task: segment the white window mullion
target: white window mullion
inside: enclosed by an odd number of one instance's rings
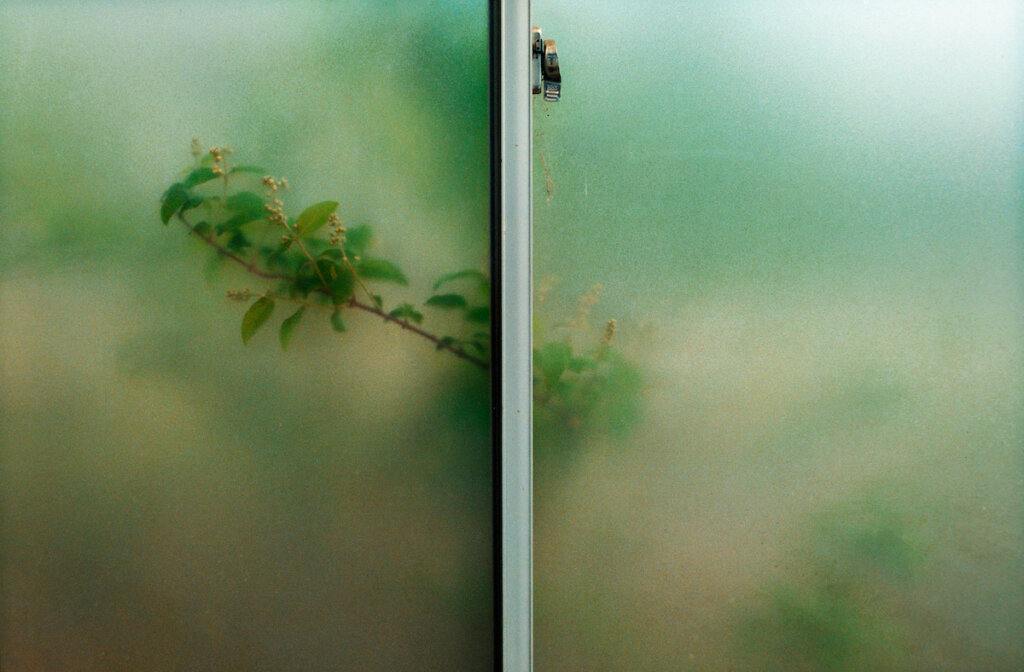
[[[501,541],[500,573],[501,581],[502,672],[532,672],[533,663],[532,636],[532,370],[531,211],[531,32],[529,0],[500,0],[497,19],[500,44],[499,77],[500,82],[498,167],[500,223],[499,242],[500,364],[501,429],[500,433]]]

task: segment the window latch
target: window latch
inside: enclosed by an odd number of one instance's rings
[[[532,91],[534,95],[543,93],[544,101],[557,102],[561,99],[561,78],[555,41],[551,39],[543,40],[540,27],[532,27],[532,58],[533,76]]]

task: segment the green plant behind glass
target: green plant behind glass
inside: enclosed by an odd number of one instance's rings
[[[409,285],[408,277],[395,262],[369,254],[373,236],[369,226],[346,227],[338,213],[339,203],[333,200],[318,201],[292,216],[282,198],[289,185],[286,179],[272,176],[264,168],[232,162],[230,148],[215,146],[205,152],[195,139],[190,149],[195,161],[161,197],[160,219],[166,226],[173,218],[220,258],[238,266],[263,284],[262,290],[241,289],[228,291],[229,299],[250,304],[241,321],[241,339],[247,344],[273,317],[279,304],[290,308],[278,324],[278,339],[285,349],[308,314],[322,313],[337,333],[347,331],[346,312],[367,312],[484,371],[490,368],[490,282],[487,274],[475,268],[446,272],[432,284],[433,294],[420,302],[391,304],[379,288],[383,284]],[[534,393],[541,430],[569,429],[570,435],[586,421],[599,420],[598,424],[621,433],[639,419],[638,397],[642,380],[638,370],[613,347],[618,323],[611,319],[593,345],[585,342],[586,320],[599,288],[582,298],[577,316],[546,331],[538,326],[534,352]],[[441,334],[424,326],[431,311],[461,314],[462,329],[457,333]]]
[[[805,670],[809,672],[836,672],[848,670],[907,670],[908,649],[904,603],[907,589],[924,558],[921,543],[894,502],[868,496],[836,507],[818,515],[799,551],[798,572],[769,581],[760,597],[743,616],[738,631],[742,648],[765,670]]]

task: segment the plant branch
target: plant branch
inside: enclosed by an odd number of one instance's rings
[[[435,344],[439,349],[443,349],[485,370],[489,368],[489,363],[485,360],[470,354],[462,347],[454,344],[445,342],[440,338],[412,324],[406,319],[398,318],[387,313],[382,309],[372,305],[362,303],[353,297],[347,302],[349,306],[372,313],[382,318],[386,321],[391,322],[428,340]]]
[[[444,350],[485,370],[489,369],[489,362],[468,352],[457,344],[446,342],[439,337],[412,324],[407,320],[388,314],[381,307],[361,302],[353,296],[344,305],[371,313],[433,343],[439,349]],[[218,242],[213,234],[198,233],[187,220],[183,213],[178,213],[178,218],[190,233],[215,250],[217,254],[234,262],[250,274],[263,279],[294,282],[294,277],[284,273],[275,273],[262,269],[254,263],[247,261]],[[273,298],[291,301],[332,311],[335,307],[317,304],[292,297],[274,295]],[[317,288],[312,291],[325,296],[331,296],[327,288]],[[367,292],[373,300],[373,295]]]

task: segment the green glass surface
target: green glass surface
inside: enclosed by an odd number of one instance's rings
[[[535,410],[537,670],[793,670],[1024,670],[1024,283],[1021,230],[1024,177],[1024,10],[1013,2],[635,2],[533,0],[533,20],[558,46],[563,83],[562,102],[534,101],[536,338],[584,349],[599,341],[606,321],[618,320],[613,346],[636,368],[590,415],[540,400]]]
[[[366,256],[389,260],[409,279],[402,285],[390,265],[355,260],[368,288],[405,319],[438,336],[487,331],[458,313],[423,305],[439,276],[464,269],[488,271],[489,199],[486,2],[426,2],[5,2],[0,5],[0,594],[0,667],[4,670],[489,670],[493,659],[489,382],[486,370],[362,309],[344,308],[340,322],[315,305],[279,332],[297,307],[283,297],[268,316],[245,312],[274,283],[213,252],[174,217],[161,225],[161,196],[215,147],[231,146],[228,164],[260,166],[259,173],[232,175],[231,190],[247,179],[258,199],[279,195],[294,225],[306,206],[332,199],[351,237],[372,228]],[[289,181],[290,189],[264,195],[262,172]],[[225,293],[249,290],[247,303],[230,301]],[[210,182],[196,191],[216,197],[220,182]],[[199,157],[189,156],[191,138],[200,139]],[[234,250],[246,262],[254,247]]]

